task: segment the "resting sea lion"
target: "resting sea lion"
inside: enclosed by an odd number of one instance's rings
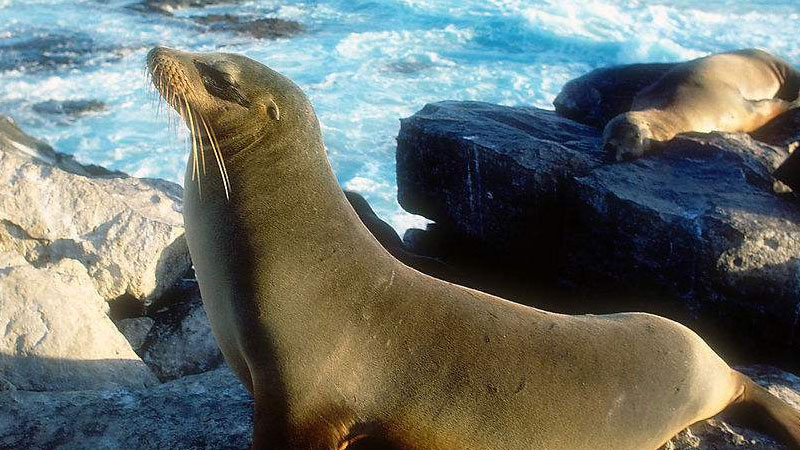
[[[611,158],[620,161],[639,157],[653,149],[656,145],[670,140],[679,133],[723,131],[728,132],[752,132],[779,115],[800,105],[800,72],[788,63],[761,50],[749,49],[711,55],[680,64],[667,72],[660,79],[637,94],[633,102],[632,111],[617,116],[606,125],[603,136],[606,154]]]
[[[762,409],[795,448],[800,448],[800,414],[727,365],[694,333],[677,323],[657,316],[637,313],[602,316],[570,316],[534,309],[424,275],[398,262],[370,234],[348,203],[327,160],[317,119],[307,98],[291,80],[244,56],[220,53],[191,53],[156,47],[148,55],[149,70],[161,95],[178,110],[193,133],[194,148],[187,167],[184,215],[188,242],[207,313],[224,356],[254,397],[254,449],[467,449],[632,450],[655,449],[685,427],[740,402]]]

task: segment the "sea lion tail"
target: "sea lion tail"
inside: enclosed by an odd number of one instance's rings
[[[746,375],[736,372],[737,377],[741,384],[739,389],[740,393],[730,406],[736,408],[735,418],[743,421],[781,439],[790,450],[800,450],[800,412],[756,383]]]

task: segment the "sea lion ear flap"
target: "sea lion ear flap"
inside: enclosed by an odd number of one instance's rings
[[[274,99],[270,98],[267,102],[266,107],[267,113],[270,118],[276,121],[280,121],[280,111],[276,103],[275,103]]]

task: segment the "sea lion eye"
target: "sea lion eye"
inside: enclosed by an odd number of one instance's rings
[[[212,65],[199,61],[194,61],[195,66],[208,93],[223,100],[236,103],[244,107],[248,108],[251,103],[247,97],[239,88],[229,73],[218,69]]]

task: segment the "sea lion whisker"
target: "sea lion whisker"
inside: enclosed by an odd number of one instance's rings
[[[182,107],[181,110],[174,109],[170,111],[168,120],[170,128],[177,134],[179,128],[180,118],[183,114],[182,113]],[[174,105],[179,104],[175,99],[175,95],[173,91],[172,95],[163,99],[168,105],[170,104]]]
[[[197,176],[198,191],[200,188],[200,183],[199,162],[197,156],[197,147],[195,129],[193,116],[191,108],[189,103],[184,94],[183,98],[186,108],[186,115],[189,126],[190,132],[192,150],[193,168],[192,181]]]
[[[208,127],[204,120],[204,125],[209,136],[212,147],[213,154],[214,154],[220,173],[222,179],[226,197],[229,201],[230,197],[229,195],[230,189],[230,183],[226,167],[224,161],[213,127]]]
[[[189,105],[185,98],[183,98],[183,106],[181,109],[181,116],[186,124],[189,128],[189,133],[186,137],[190,139],[192,135],[191,130],[191,123],[189,119],[189,110],[188,112]],[[197,172],[195,163],[196,163],[194,156],[194,141],[191,141],[191,143],[187,142],[187,145],[191,145],[190,149],[192,158],[192,181],[194,181]]]
[[[205,131],[205,136],[212,148],[212,154],[213,152],[213,143],[211,142],[208,130],[209,129],[204,116],[200,113],[197,114],[203,127]],[[203,136],[201,133],[201,159],[203,171],[203,175],[207,175],[206,169],[206,165],[204,153],[203,148]],[[198,125],[198,127],[198,133],[200,130]]]
[[[200,128],[200,123],[205,123],[203,117],[200,113],[196,113],[196,122],[198,122],[196,126],[197,128],[197,137],[199,149],[200,158],[202,169],[202,174],[205,175],[206,171],[204,151],[203,135]]]
[[[202,137],[200,131],[199,124],[196,116],[196,112],[189,107],[188,109],[188,113],[192,127],[190,131],[193,148],[193,157],[197,176],[198,194],[202,199],[201,173],[200,166],[200,162],[203,158],[203,150]],[[200,154],[200,158],[198,158],[198,153]]]

